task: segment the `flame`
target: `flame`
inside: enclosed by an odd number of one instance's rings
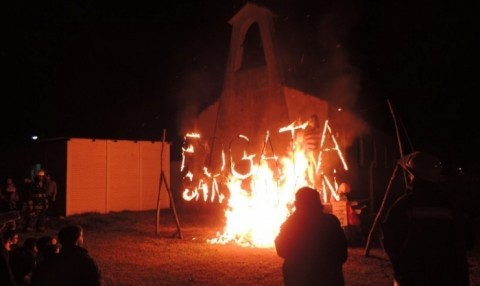
[[[242,246],[257,247],[273,247],[275,238],[278,234],[281,225],[294,209],[293,205],[296,189],[305,186],[313,187],[320,192],[323,203],[329,203],[331,199],[337,201],[341,199],[338,191],[337,174],[336,169],[330,170],[323,170],[327,166],[322,166],[324,153],[334,151],[338,156],[344,171],[349,169],[327,120],[324,125],[321,136],[317,136],[320,140],[314,141],[318,148],[318,155],[306,146],[305,142],[309,140],[303,131],[309,127],[309,122],[301,123],[295,122],[285,127],[279,129],[279,132],[290,132],[292,141],[288,155],[280,158],[275,155],[269,156],[264,155],[265,147],[270,142],[269,131],[265,136],[264,147],[260,155],[243,153],[241,160],[236,163],[231,156],[229,170],[225,170],[225,152],[222,150],[222,169],[217,173],[212,175],[205,166],[201,172],[193,174],[189,171],[185,173],[183,198],[188,201],[201,199],[222,202],[225,197],[219,190],[219,184],[225,184],[229,193],[225,214],[226,224],[222,232],[207,242],[220,244],[235,243]],[[187,139],[196,141],[187,144],[183,151],[182,171],[185,167],[184,162],[198,150],[200,136],[189,136]],[[237,138],[249,142],[248,137],[240,134]],[[241,168],[243,172],[236,170],[239,165],[249,168]],[[225,177],[227,173],[225,182],[221,182],[219,178]],[[328,146],[327,141],[334,146]],[[231,149],[232,141],[229,146]]]

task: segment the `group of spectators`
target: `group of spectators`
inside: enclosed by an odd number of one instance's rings
[[[404,171],[408,178],[405,192],[388,209],[381,224],[381,243],[392,265],[394,277],[393,285],[400,286],[434,285],[457,286],[470,286],[470,281],[467,251],[473,247],[476,238],[470,230],[463,208],[452,195],[451,186],[446,184],[441,162],[433,155],[422,152],[414,152],[398,160],[398,164]],[[348,240],[337,216],[324,211],[318,190],[310,187],[302,187],[295,193],[295,210],[282,225],[280,231],[275,240],[275,248],[278,255],[283,259],[282,273],[285,286],[345,286],[343,267],[348,258]],[[0,259],[0,286],[46,285],[52,286],[61,285],[101,285],[101,276],[98,266],[83,247],[83,229],[77,225],[69,225],[59,229],[58,239],[46,236],[38,239],[26,239],[21,247],[14,246],[18,243],[18,235],[4,231]],[[26,205],[34,219],[30,216],[25,225],[25,230],[44,231],[44,222],[42,216],[48,207],[48,183],[44,179],[45,173],[41,170],[31,184]],[[6,194],[12,194],[10,189]]]
[[[77,286],[84,285],[101,286],[101,274],[97,264],[87,251],[83,246],[84,240],[82,227],[74,224],[70,224],[60,228],[56,237],[44,235],[37,238],[34,236],[29,237],[20,243],[21,238],[18,232],[8,229],[1,231],[0,264],[0,285],[5,286],[27,286],[31,285],[44,286],[55,286],[66,285]]]
[[[39,170],[33,178],[25,178],[21,186],[17,187],[12,177],[7,177],[5,186],[0,189],[0,212],[4,213],[9,212],[17,212],[21,214],[19,219],[10,221],[9,228],[17,229],[18,228],[24,231],[31,232],[36,231],[41,232],[45,232],[45,223],[50,206],[55,203],[57,195],[57,185],[50,175],[43,170]]]
[[[56,238],[48,235],[44,235],[38,238],[31,236],[22,241],[20,233],[10,228],[5,228],[1,233],[2,248],[1,253],[2,255],[0,265],[1,271],[0,285],[16,285],[18,286],[31,284],[31,276],[38,263],[51,256],[58,253],[58,246]]]
[[[70,225],[62,227],[56,236],[45,235],[47,217],[49,208],[56,201],[57,191],[56,182],[43,170],[39,170],[32,179],[26,178],[20,187],[16,186],[12,177],[6,178],[6,183],[0,192],[0,286],[55,285],[100,285],[100,272],[95,262],[83,247],[83,229],[77,225]],[[30,234],[26,239],[22,240],[22,236],[26,233]]]

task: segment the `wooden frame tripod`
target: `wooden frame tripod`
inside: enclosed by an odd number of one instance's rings
[[[163,153],[165,138],[165,130],[164,128],[163,135],[161,153],[161,164],[160,181],[159,185],[157,201],[156,224],[156,234],[159,235],[160,229],[160,210],[161,206],[160,202],[161,194],[161,190],[164,183],[169,196],[171,208],[172,208],[175,217],[177,228],[177,232],[172,235],[172,237],[177,237],[183,240],[183,234],[182,234],[180,225],[172,193],[165,176],[163,169]]]

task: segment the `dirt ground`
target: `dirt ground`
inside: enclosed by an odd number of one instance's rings
[[[119,212],[106,215],[96,214],[86,214],[59,219],[55,218],[50,219],[47,234],[55,235],[62,225],[72,222],[81,224],[85,230],[85,246],[97,262],[102,272],[105,286],[110,285],[146,285],[219,285],[262,285],[269,286],[282,285],[281,260],[272,248],[261,248],[243,247],[233,244],[210,244],[207,240],[216,237],[222,230],[222,219],[211,215],[185,214],[178,214],[178,225],[172,212],[161,212],[158,221],[155,210],[142,212]],[[358,286],[367,285],[377,286],[392,285],[392,268],[385,254],[374,238],[367,257],[365,245],[353,246],[349,248],[349,257],[344,267],[346,285]],[[477,242],[476,248],[470,252],[471,278],[472,286],[480,286],[480,248]],[[21,234],[24,239],[31,234]]]

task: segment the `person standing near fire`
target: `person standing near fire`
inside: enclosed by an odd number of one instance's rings
[[[318,191],[308,187],[302,187],[295,193],[295,211],[282,225],[279,233],[275,240],[275,246],[278,255],[284,259],[282,268],[284,281],[285,286],[307,286],[312,285],[341,286],[345,285],[343,273],[343,265],[346,261],[348,257],[348,250],[347,239],[338,219],[335,215],[324,212]]]
[[[14,182],[12,177],[7,177],[6,181],[5,190],[6,199],[8,204],[8,210],[11,211],[17,210],[18,195],[16,186]]]
[[[50,176],[52,175],[48,173],[45,175],[47,192],[48,206],[48,214],[49,216],[56,215],[56,199],[58,191],[57,184],[55,180]]]
[[[25,229],[27,232],[31,232],[35,230],[39,232],[45,232],[45,227],[46,213],[48,209],[47,184],[45,178],[45,170],[39,170],[36,175],[32,183],[28,193],[27,200],[27,204],[28,218],[27,225]]]
[[[392,264],[395,279],[394,285],[406,286],[415,285],[445,285],[466,286],[470,285],[465,231],[465,227],[461,213],[455,207],[451,198],[443,188],[442,164],[438,158],[428,153],[418,151],[407,155],[400,159],[398,163],[406,172],[408,179],[407,191],[393,203],[387,212],[381,226],[383,246]]]
[[[316,114],[312,114],[307,121],[308,123],[303,133],[303,149],[304,147],[306,157],[308,161],[307,176],[311,184],[315,185],[315,188],[321,189],[320,181],[321,182],[317,173],[318,156],[320,151],[321,135],[321,130],[318,116]]]

